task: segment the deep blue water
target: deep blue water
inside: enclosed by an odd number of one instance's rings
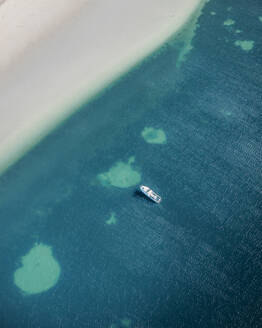
[[[262,122],[262,23],[258,18],[262,13],[262,1],[213,0],[206,5],[193,41],[193,48],[180,68],[177,69],[178,45],[172,38],[162,48],[85,105],[0,178],[0,328],[108,327],[112,324],[122,328],[121,318],[131,319],[130,327],[144,328],[221,327],[262,327],[262,287],[262,144],[261,140]],[[15,285],[13,279],[14,271],[20,266],[19,259],[31,249],[36,241],[52,246],[53,253],[62,270],[58,283],[46,292],[25,297]],[[125,189],[101,186],[96,179],[97,174],[107,171],[116,161],[125,161],[135,155],[134,167],[142,174],[142,182],[159,192],[163,198],[161,205],[155,205],[136,193],[136,186]],[[140,133],[146,125],[163,129],[168,137],[165,145],[146,144]],[[237,40],[254,40],[254,48],[247,52],[233,44]],[[118,219],[117,224],[109,226],[105,224],[112,211]],[[226,28],[222,22],[231,17],[236,23]],[[235,34],[237,28],[243,32]]]

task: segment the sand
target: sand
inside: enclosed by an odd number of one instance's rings
[[[26,295],[38,294],[44,292],[48,290],[56,284],[59,278],[61,270],[60,266],[53,256],[51,247],[43,244],[35,244],[33,248],[21,259],[21,266],[15,271],[14,276],[14,282],[17,287]]]
[[[137,62],[159,46],[169,37],[182,27],[196,8],[205,4],[205,0],[155,0],[79,0],[75,1],[67,0],[58,0],[54,2],[50,0],[6,0],[0,4],[0,48],[5,50],[0,52],[0,173],[4,172],[7,168],[33,146],[60,122],[75,110],[78,106],[130,68]]]

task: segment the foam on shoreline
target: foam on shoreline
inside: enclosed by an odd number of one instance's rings
[[[91,0],[86,2],[82,0],[77,2],[82,10],[75,10],[73,16],[65,20],[54,29],[52,24],[48,23],[53,29],[46,38],[39,34],[39,40],[35,39],[20,51],[12,50],[19,55],[12,65],[6,64],[0,54],[0,168],[1,173],[44,137],[59,123],[71,114],[78,106],[126,71],[156,48],[184,25],[194,11],[204,6],[206,0],[184,0],[182,6],[179,0],[164,0],[160,3],[156,0],[131,1],[115,0],[109,3],[102,0]],[[0,48],[5,48],[3,39],[0,39]],[[8,2],[14,0],[9,0],[1,5],[0,12]],[[54,2],[44,1],[49,3],[49,10]]]

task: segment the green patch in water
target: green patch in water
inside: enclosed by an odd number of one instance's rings
[[[166,142],[166,137],[165,132],[161,129],[156,129],[152,127],[145,127],[141,133],[142,136],[147,143],[156,144],[165,144]]]
[[[14,282],[17,287],[23,292],[28,295],[37,294],[46,291],[52,287],[56,284],[59,278],[60,274],[60,267],[58,263],[53,256],[51,247],[47,246],[43,244],[36,244],[21,260],[22,266],[15,271],[14,276]]]
[[[121,323],[122,327],[129,328],[131,324],[131,320],[127,318],[123,318],[122,320],[121,318]]]
[[[180,30],[174,36],[171,40],[170,40],[172,44],[178,52],[176,64],[176,67],[179,68],[186,60],[188,55],[193,48],[192,41],[196,33],[196,31],[199,25],[198,24],[198,20],[202,13],[202,11],[205,5],[209,0],[202,0],[197,8],[188,20],[188,23]]]
[[[107,225],[115,225],[117,221],[116,216],[115,218],[115,214],[116,213],[112,212],[110,217],[106,222]]]
[[[237,46],[238,46],[243,50],[247,52],[252,50],[254,46],[254,41],[248,40],[250,41],[246,40],[244,41],[238,40],[233,43]]]
[[[108,171],[100,174],[99,173],[97,177],[101,184],[105,186],[112,186],[120,188],[126,188],[137,185],[141,180],[141,174],[132,167],[132,165],[135,161],[135,157],[133,156],[131,157],[130,157],[127,163],[120,161],[116,162]]]
[[[235,24],[235,21],[231,19],[228,19],[224,21],[223,25],[226,26],[231,26]]]

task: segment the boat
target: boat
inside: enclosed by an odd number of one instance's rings
[[[160,203],[161,201],[161,197],[154,192],[153,190],[146,186],[142,185],[140,187],[141,192],[144,194],[153,201],[157,203]]]

